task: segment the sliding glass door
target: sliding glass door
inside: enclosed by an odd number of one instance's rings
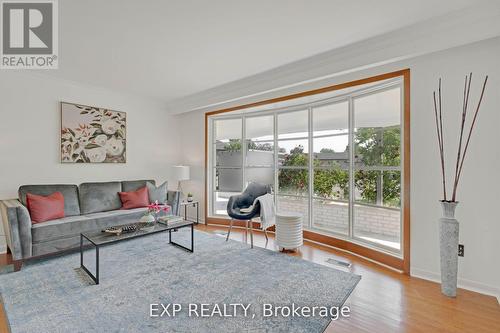
[[[394,80],[332,98],[280,109],[270,109],[233,115],[227,114],[210,118],[211,139],[209,161],[212,181],[209,185],[211,216],[225,215],[227,201],[230,195],[241,192],[251,181],[271,185],[278,211],[294,212],[302,215],[305,229],[316,231],[367,244],[397,254],[401,254],[402,152],[401,148],[402,126],[402,80]]]

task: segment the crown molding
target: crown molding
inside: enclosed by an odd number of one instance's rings
[[[288,93],[298,87],[349,73],[448,49],[500,36],[500,2],[496,1],[480,6],[471,7],[434,18],[388,33],[371,38],[294,62],[254,75],[175,100],[166,105],[168,111],[174,114],[196,111],[210,111],[240,104],[261,100],[263,95],[277,97]]]

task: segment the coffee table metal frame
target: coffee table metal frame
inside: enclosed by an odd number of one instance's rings
[[[93,234],[89,233],[80,233],[80,266],[92,279],[97,286],[99,283],[99,251],[100,247],[106,245],[149,235],[169,231],[169,244],[175,246],[192,253],[194,252],[194,222],[183,220],[185,221],[169,224],[169,225],[158,223],[153,231],[145,231],[141,232],[139,231],[128,234],[123,234],[119,236],[109,235],[109,238],[101,242],[93,240],[93,236],[102,238],[102,234],[95,232]],[[95,276],[84,264],[84,238],[95,247],[96,271]],[[172,241],[172,232],[185,227],[191,227],[191,246],[187,247],[176,242]]]

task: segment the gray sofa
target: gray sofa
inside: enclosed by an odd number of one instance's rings
[[[138,180],[132,181],[89,183],[84,183],[79,186],[75,185],[24,185],[19,188],[19,199],[6,200],[0,201],[0,207],[6,235],[8,248],[12,254],[16,270],[20,269],[22,261],[26,259],[54,253],[78,247],[80,240],[80,233],[86,231],[99,230],[112,226],[135,222],[144,214],[147,208],[141,208],[126,210],[121,209],[121,202],[118,192],[134,191],[145,186],[147,182],[155,183],[154,180]],[[57,191],[62,193],[64,197],[64,203],[65,217],[58,219],[41,223],[32,224],[26,204],[26,193],[48,196]],[[171,207],[171,214],[178,215],[180,200],[180,192],[174,191],[168,191],[167,202]]]

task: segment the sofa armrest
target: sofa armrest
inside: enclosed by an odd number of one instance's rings
[[[172,211],[172,215],[179,215],[180,203],[180,198],[181,192],[179,191],[168,191],[167,196],[167,202],[171,207]]]
[[[31,232],[32,222],[27,208],[17,199],[13,199],[11,200],[4,200],[0,201],[0,208],[8,245],[12,253],[13,260],[18,260],[31,257],[32,255],[32,236]]]

